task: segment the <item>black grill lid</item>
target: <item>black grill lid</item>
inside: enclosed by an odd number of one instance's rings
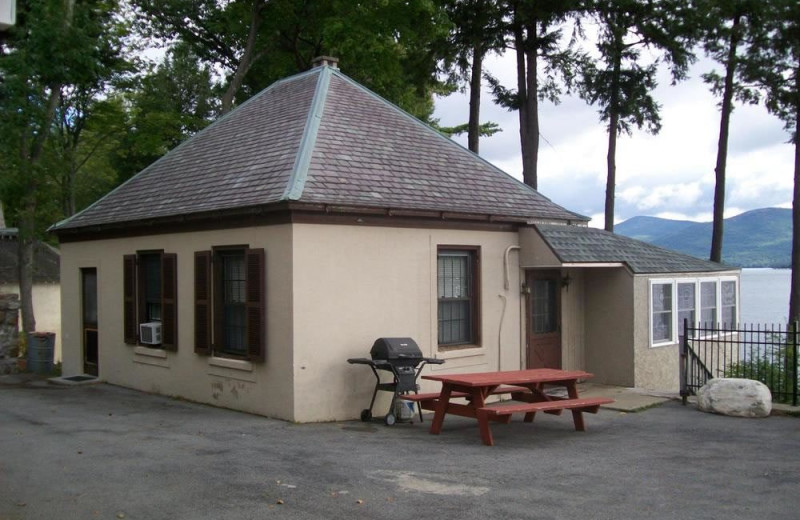
[[[371,349],[370,354],[373,360],[380,359],[388,360],[399,359],[417,359],[422,358],[422,353],[415,341],[410,338],[378,338],[374,343]]]

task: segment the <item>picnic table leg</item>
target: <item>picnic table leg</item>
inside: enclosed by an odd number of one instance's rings
[[[529,412],[525,414],[524,418],[524,422],[529,423],[533,422],[536,412]]]
[[[446,413],[448,406],[452,390],[450,386],[446,383],[443,383],[441,393],[437,403],[433,420],[431,426],[430,433],[438,435],[441,431],[443,424],[444,417]]]
[[[476,412],[476,416],[479,426],[480,433],[482,440],[485,445],[494,446],[493,438],[490,427],[489,423],[488,414],[482,410],[478,409]]]
[[[583,412],[579,409],[572,409],[573,420],[576,431],[585,431],[585,425],[583,416]],[[578,399],[577,383],[576,381],[572,381],[566,384],[569,399]]]

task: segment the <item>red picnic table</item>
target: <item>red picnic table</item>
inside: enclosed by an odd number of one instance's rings
[[[418,402],[421,408],[436,411],[429,433],[440,434],[446,413],[478,419],[482,441],[489,446],[494,444],[489,425],[489,421],[509,423],[513,413],[525,413],[525,422],[532,422],[537,411],[558,415],[567,408],[572,412],[575,429],[579,431],[585,430],[583,412],[596,413],[602,404],[612,403],[614,399],[602,398],[582,398],[578,396],[577,381],[591,378],[592,374],[582,371],[572,371],[553,369],[531,369],[527,370],[437,375],[425,375],[421,378],[442,382],[441,393],[414,394],[406,395],[401,398]],[[487,406],[486,399],[493,394],[510,394],[512,401]],[[545,387],[565,387],[568,397],[558,397],[545,393]],[[451,401],[458,398],[466,398],[466,404]]]

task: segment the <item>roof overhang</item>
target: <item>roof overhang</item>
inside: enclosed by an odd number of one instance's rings
[[[54,226],[49,230],[57,235],[61,242],[71,242],[209,230],[295,223],[332,224],[362,226],[383,226],[387,227],[456,229],[512,232],[533,222],[530,218],[517,216],[470,213],[403,208],[394,208],[325,204],[315,204],[287,201],[264,205],[228,210],[179,215],[154,219],[118,222],[80,227],[64,227]]]

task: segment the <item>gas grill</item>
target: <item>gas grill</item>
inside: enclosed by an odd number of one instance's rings
[[[444,360],[423,357],[421,351],[415,341],[410,338],[379,338],[374,343],[370,351],[371,358],[351,358],[346,361],[352,364],[362,364],[370,367],[376,379],[376,384],[369,407],[361,411],[361,420],[366,422],[372,419],[372,410],[378,390],[392,392],[392,400],[388,412],[384,417],[384,422],[388,425],[392,425],[397,421],[410,422],[413,417],[413,402],[406,402],[398,401],[397,396],[418,391],[417,379],[426,364],[443,364]],[[393,376],[393,382],[382,383],[379,370],[391,372]],[[418,408],[420,422],[422,422],[422,411]],[[410,412],[406,418],[406,411]]]

